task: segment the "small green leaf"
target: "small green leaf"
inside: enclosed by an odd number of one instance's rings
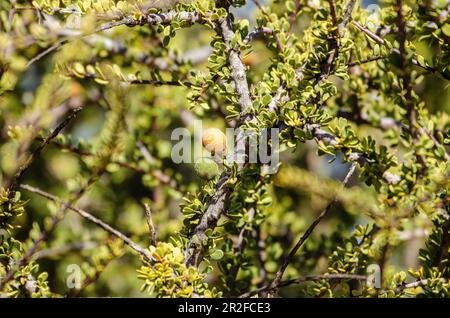
[[[219,260],[223,258],[224,254],[222,250],[216,249],[218,250],[214,250],[210,255],[211,259],[215,260]]]

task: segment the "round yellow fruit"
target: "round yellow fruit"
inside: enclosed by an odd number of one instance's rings
[[[217,154],[221,155],[225,154],[227,147],[227,139],[225,135],[220,129],[214,128],[208,128],[210,129],[206,129],[203,133],[202,139],[202,143],[206,150],[208,150],[213,156]]]

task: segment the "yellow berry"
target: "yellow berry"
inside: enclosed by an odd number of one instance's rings
[[[213,156],[217,154],[221,155],[225,154],[227,147],[227,140],[225,134],[220,130],[216,128],[208,128],[210,129],[206,129],[203,133],[202,139],[202,143],[206,150],[208,150]]]

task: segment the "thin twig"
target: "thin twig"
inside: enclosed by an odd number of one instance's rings
[[[428,279],[422,279],[411,283],[409,283],[402,285],[399,286],[394,289],[394,292],[397,294],[405,290],[405,289],[414,288],[425,286],[428,284],[430,280]],[[450,282],[449,280],[444,278],[440,278],[439,281],[443,283],[448,283]],[[380,290],[379,293],[380,294],[386,293],[390,291],[388,290]]]
[[[368,57],[368,58],[357,61],[350,62],[346,65],[350,68],[351,67],[353,67],[368,63],[375,61],[381,60],[382,59],[386,59],[387,57],[376,55],[377,56]]]
[[[138,79],[135,79],[131,80],[126,80],[120,81],[121,83],[135,85],[150,85],[159,87],[160,86],[169,86],[188,87],[188,88],[193,86],[193,83],[188,81],[170,80],[168,81],[158,80]],[[96,74],[86,74],[83,79],[97,79],[100,77]],[[67,74],[67,76],[73,78],[77,79],[77,76],[73,74]]]
[[[416,110],[412,101],[411,95],[412,91],[410,75],[407,71],[408,66],[406,46],[406,24],[403,11],[403,0],[397,0],[396,4],[397,10],[397,22],[399,42],[400,58],[401,72],[401,76],[403,80],[403,86],[406,91],[404,99],[405,101],[405,106],[409,120],[410,131],[413,138],[415,141],[417,138],[417,131],[416,126],[417,118],[417,114]]]
[[[149,229],[150,235],[150,245],[151,245],[155,246],[157,242],[157,234],[153,223],[151,210],[148,204],[144,204],[144,209],[146,217],[147,223]]]
[[[254,231],[257,253],[257,258],[259,265],[259,275],[260,281],[259,286],[263,285],[266,283],[267,277],[267,272],[265,263],[266,261],[265,244],[263,240],[261,238],[261,233],[260,226],[258,226]]]
[[[16,10],[15,6],[16,4],[16,0],[12,0],[11,3],[11,7],[8,18],[8,22],[11,27],[13,22],[13,21]]]
[[[252,41],[256,38],[262,35],[271,35],[275,32],[270,28],[266,27],[260,27],[258,28],[257,28],[248,33],[248,35],[244,38],[243,43],[246,44],[247,44]]]
[[[385,45],[385,41],[380,37],[376,34],[368,29],[364,27],[356,21],[355,20],[351,20],[351,22],[354,26],[367,35],[373,40],[379,44],[384,46]]]
[[[57,137],[60,132],[70,123],[83,108],[84,107],[77,107],[71,111],[71,113],[67,116],[65,120],[60,123],[48,136],[42,140],[41,144],[36,148],[28,158],[24,164],[20,166],[13,178],[10,182],[10,189],[13,194],[18,186],[25,172],[29,167],[34,160],[39,156],[42,151],[53,139]]]
[[[252,0],[252,1],[257,7],[262,14],[267,18],[269,22],[273,23],[274,22],[272,18],[264,8],[259,2],[258,0]],[[281,40],[277,34],[273,33],[276,42],[276,46],[279,53],[280,52],[283,50],[283,46]],[[283,57],[282,59],[284,60]]]
[[[311,282],[325,280],[366,280],[367,276],[363,275],[351,274],[324,274],[322,275],[314,275],[302,277],[294,279],[291,279],[279,282],[275,287],[272,287],[272,285],[267,285],[246,293],[239,296],[239,298],[248,298],[254,296],[263,292],[268,291],[274,288],[278,288],[284,287],[295,284],[299,284],[307,282]]]
[[[346,8],[346,10],[344,14],[344,16],[341,22],[338,26],[338,32],[341,33],[347,26],[351,18],[352,13],[356,2],[356,0],[350,0]]]
[[[56,203],[66,206],[70,210],[74,211],[82,217],[100,227],[109,233],[113,235],[121,240],[136,252],[143,257],[146,261],[150,262],[154,261],[154,260],[149,251],[145,249],[133,241],[124,234],[118,230],[112,227],[98,218],[94,216],[85,210],[74,207],[70,202],[65,201],[62,199],[49,193],[35,187],[29,186],[31,185],[23,185],[19,186],[23,189],[41,196]]]
[[[366,34],[370,38],[377,43],[388,48],[391,54],[401,55],[400,49],[393,48],[391,44],[383,39],[373,32],[363,26],[356,21],[351,19],[351,23],[358,29]],[[414,53],[410,61],[412,64],[423,69],[428,72],[440,75],[442,78],[450,81],[450,76],[444,72],[442,72],[435,68],[428,65],[424,65],[418,62],[417,55],[418,54]]]
[[[280,267],[275,276],[275,278],[271,284],[273,290],[275,288],[280,284],[284,273],[286,269],[292,260],[299,249],[312,233],[316,227],[323,219],[328,213],[337,201],[336,196],[333,200],[320,214],[308,228],[292,249],[288,255],[288,256],[284,258]],[[343,186],[345,187],[356,169],[356,163],[353,163],[350,168],[342,183]]]
[[[149,171],[147,170],[127,162],[116,160],[112,160],[111,163],[115,164],[123,168],[129,169],[142,174],[149,174],[156,178],[160,182],[170,187],[175,190],[181,192],[185,189],[172,178],[166,174],[161,170],[157,169]],[[56,141],[52,140],[51,144],[57,147],[68,151],[76,155],[82,156],[82,157],[86,156],[93,157],[97,156],[97,154],[85,150],[81,150],[76,147],[69,145],[62,144]],[[151,163],[155,161],[148,152],[143,152],[140,146],[139,148],[147,162]],[[45,140],[43,138],[37,137],[36,140],[41,141]],[[149,162],[148,158],[152,158]],[[148,153],[149,157],[145,154]]]
[[[27,69],[29,67],[33,64],[46,56],[54,51],[58,50],[60,48],[65,44],[69,42],[69,40],[68,39],[64,39],[51,46],[30,60],[26,65]]]
[[[252,231],[247,229],[245,224],[241,230],[238,236],[238,238],[233,248],[233,252],[235,256],[235,257],[238,261],[239,259],[242,254],[244,250],[246,245],[246,241],[245,239],[249,233],[253,232]],[[239,264],[234,265],[233,264],[229,270],[229,276],[236,278],[236,277],[241,266],[241,264],[237,263]],[[251,207],[247,213],[248,217],[248,223],[251,223],[254,217],[255,213],[255,208]]]
[[[63,254],[70,252],[82,250],[92,249],[98,246],[98,243],[93,241],[90,241],[86,242],[76,242],[56,247],[47,248],[37,252],[34,257],[35,259],[50,258],[62,255]]]
[[[163,86],[178,86],[191,87],[193,84],[191,82],[185,81],[169,81],[151,80],[132,80],[127,82],[127,83],[140,85],[144,85]]]
[[[301,8],[301,2],[300,0],[296,0],[295,3],[295,7],[293,11],[291,13],[289,19],[289,24],[290,24],[289,28],[289,32],[292,32],[293,28],[294,28],[297,16]]]
[[[82,39],[88,36],[120,26],[126,25],[126,26],[130,27],[146,25],[168,25],[174,20],[187,22],[191,24],[202,22],[204,18],[199,13],[193,12],[177,12],[172,10],[166,13],[150,14],[141,19],[136,19],[132,16],[125,17],[117,21],[107,22],[101,25],[91,32],[86,34],[82,34],[70,39],[64,39],[42,52],[27,63],[27,68],[50,53],[57,50],[66,44],[74,40]]]
[[[27,251],[18,261],[14,262],[7,273],[3,279],[0,283],[0,291],[3,291],[7,284],[13,279],[15,274],[18,269],[22,267],[27,265],[34,257],[42,243],[46,242],[49,238],[50,234],[54,231],[57,226],[64,217],[69,206],[76,203],[84,194],[87,190],[98,178],[104,171],[97,171],[91,175],[85,185],[78,190],[73,196],[71,200],[66,202],[51,218],[49,224],[40,232],[38,237],[34,241],[30,248]]]

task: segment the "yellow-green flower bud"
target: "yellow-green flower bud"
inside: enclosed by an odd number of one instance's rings
[[[217,176],[219,172],[219,168],[216,162],[213,160],[209,158],[201,158],[196,162],[194,167],[197,174],[202,178],[208,180],[210,180]]]

